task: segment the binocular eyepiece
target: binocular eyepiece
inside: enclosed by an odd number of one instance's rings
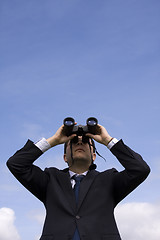
[[[97,134],[98,134],[97,128],[98,120],[96,118],[92,117],[88,118],[86,121],[86,125],[75,125],[75,120],[73,118],[69,117],[67,117],[66,119],[65,117],[63,124],[64,122],[64,134],[68,136],[72,135],[73,134],[77,134],[77,136],[82,136],[86,134],[86,133]]]

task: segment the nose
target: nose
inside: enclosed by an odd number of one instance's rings
[[[82,136],[78,136],[78,140],[77,145],[82,145],[83,144],[82,140]]]

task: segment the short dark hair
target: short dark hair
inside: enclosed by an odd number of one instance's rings
[[[90,137],[91,141],[91,144],[90,144],[93,148],[93,153],[95,153],[96,152],[95,143],[93,139],[91,138]],[[64,154],[66,154],[66,149],[69,141],[68,140],[65,144],[64,142]]]

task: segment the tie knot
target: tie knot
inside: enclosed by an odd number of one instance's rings
[[[74,175],[73,178],[76,182],[77,184],[77,182],[80,183],[84,177],[84,175],[77,175],[79,176]]]

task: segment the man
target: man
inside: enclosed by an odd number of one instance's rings
[[[103,126],[99,125],[100,133],[96,135],[88,133],[85,135],[90,139],[85,142],[82,136],[76,137],[76,133],[70,136],[66,136],[63,132],[64,126],[61,126],[55,134],[50,138],[41,140],[35,144],[29,140],[23,148],[18,151],[8,160],[7,164],[10,170],[19,181],[40,200],[44,203],[46,210],[46,217],[42,235],[40,240],[121,240],[114,218],[114,209],[118,203],[132,191],[141,183],[145,180],[151,170],[139,154],[135,152],[125,145],[122,140],[118,141],[117,139],[111,137]],[[47,168],[43,171],[32,163],[44,152],[50,148],[65,143],[65,150],[64,159],[67,163],[69,168],[62,170],[53,167]],[[96,157],[92,139],[108,147],[125,169],[119,173],[115,168],[101,172],[96,171],[93,163]],[[79,181],[74,176],[83,175]]]

